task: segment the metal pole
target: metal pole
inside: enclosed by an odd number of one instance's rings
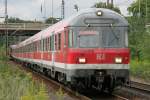
[[[8,21],[7,8],[7,0],[5,0],[5,31],[6,43],[6,55],[8,55],[8,28],[7,30]]]
[[[65,6],[64,8],[65,4],[64,0],[62,0],[61,11],[61,18],[64,19],[65,17]]]
[[[52,1],[52,9],[51,7],[52,11],[52,25],[54,23],[53,16],[53,0]]]
[[[44,0],[44,5],[43,3],[44,9],[44,21],[46,21],[46,1]]]

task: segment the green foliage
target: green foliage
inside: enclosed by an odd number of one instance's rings
[[[43,83],[41,85],[38,92],[33,90],[35,90],[34,87],[35,89],[34,84],[33,82],[32,85],[28,88],[27,95],[21,97],[21,100],[48,100],[49,98],[47,94],[47,90],[46,92],[45,87]]]
[[[132,59],[136,59],[141,60],[144,58],[142,58],[143,54],[142,47],[143,49],[144,38],[147,33],[146,34],[144,19],[136,17],[129,17],[127,18],[129,23],[130,23],[130,30],[128,36],[129,34],[129,46],[131,49],[131,55]]]
[[[0,50],[0,61],[5,61],[5,62],[9,60],[7,56],[6,55],[6,50],[5,45],[1,45]]]
[[[133,60],[132,62],[131,60],[130,69],[131,75],[135,77],[139,77],[149,81],[150,79],[150,69],[149,65],[150,67],[150,62],[148,61],[136,62],[138,61]]]
[[[145,60],[149,59],[150,60],[149,52],[150,48],[149,44],[150,42],[150,38],[149,40],[150,35],[148,34],[146,29],[145,27],[148,22],[146,21],[149,21],[145,19],[148,17],[150,17],[150,1],[148,0],[147,1],[147,12],[148,16],[146,18],[146,0],[140,0],[140,4],[141,6],[139,6],[139,2],[139,0],[136,0],[128,9],[128,10],[133,16],[127,18],[130,24],[129,41],[129,46],[131,49],[131,55],[132,59],[137,59],[139,61]],[[141,13],[139,17],[139,13],[139,7],[140,7],[140,11]]]
[[[47,92],[46,91],[44,85],[40,85],[39,83],[35,82],[33,82],[31,73],[27,73],[22,70],[21,70],[13,64],[9,62],[8,63],[8,59],[5,54],[5,46],[1,46],[0,49],[0,100],[20,100],[22,97],[22,100],[44,100],[48,100]],[[26,95],[27,93],[29,97],[26,98],[24,95]],[[31,98],[35,96],[37,98],[33,99]]]
[[[19,18],[14,17],[10,17],[9,19],[8,17],[8,23],[36,23],[34,22],[39,23],[43,23],[39,21],[34,20],[36,21],[24,20],[23,20]]]
[[[121,14],[121,12],[119,8],[118,7],[114,7],[112,4],[108,4],[108,6],[106,3],[100,2],[98,4],[97,2],[94,6],[94,7],[99,8],[107,8],[115,11]]]
[[[147,10],[147,16],[148,18],[150,17],[150,0],[137,0],[131,4],[131,6],[128,8],[129,13],[132,14],[133,16],[140,16],[142,18],[142,17],[146,17],[146,10]],[[149,21],[150,21],[150,18]],[[148,8],[146,9],[146,8]],[[146,7],[147,6],[147,7]]]
[[[63,92],[61,86],[57,92],[56,93],[57,98],[58,96],[58,100],[63,100],[65,94]]]
[[[14,67],[14,66],[9,64],[9,63],[2,61],[0,61],[0,81],[1,79],[0,84],[0,100],[20,100],[20,96],[24,94],[24,92],[29,85],[31,81],[30,78],[26,77],[25,73],[22,71],[18,71],[20,70]]]
[[[144,40],[142,44],[141,42],[141,47],[142,55],[143,59],[147,61],[150,61],[150,34],[148,32],[145,36],[144,34]]]
[[[53,24],[58,22],[59,21],[55,18],[51,17],[47,19],[46,20],[45,22],[49,24]]]

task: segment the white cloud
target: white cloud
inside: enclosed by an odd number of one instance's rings
[[[48,17],[52,15],[52,11],[51,7],[52,3],[52,0],[45,0],[46,4],[45,2],[46,10],[46,14],[44,14],[44,7],[43,9],[43,13],[41,13],[41,2],[43,6],[44,4],[43,0],[8,0],[8,15],[14,17],[18,17],[22,19],[34,20],[35,19],[41,20],[43,17],[44,16]],[[106,0],[65,0],[65,16],[68,17],[77,11],[74,10],[74,6],[76,3],[79,7],[79,9],[83,9],[88,8],[92,6],[97,2],[104,1],[102,2],[106,2]],[[121,11],[124,15],[128,15],[127,8],[134,0],[114,0],[115,6],[119,6],[121,10]],[[53,13],[54,17],[60,17],[61,15],[61,0],[53,0]],[[4,14],[4,0],[1,1],[0,2],[1,3],[0,5],[2,9],[0,9],[0,16],[3,16]],[[3,3],[1,2],[3,1]]]

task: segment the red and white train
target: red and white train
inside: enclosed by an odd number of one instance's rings
[[[75,15],[69,18],[70,19],[63,20],[55,24],[40,32],[20,43],[15,45],[11,45],[11,56],[12,58],[29,65],[33,69],[45,73],[51,77],[56,79],[61,82],[77,88],[78,89],[85,89],[89,88],[94,87],[100,90],[106,90],[111,91],[119,85],[126,84],[129,79],[129,64],[130,56],[128,46],[128,23],[124,17],[117,13],[113,11],[107,9],[97,8],[91,8],[79,12]]]

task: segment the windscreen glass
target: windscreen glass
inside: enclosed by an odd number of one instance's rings
[[[71,45],[71,47],[76,48],[107,48],[105,47],[109,48],[113,48],[116,47],[114,48],[126,47],[126,41],[125,41],[127,37],[126,38],[127,31],[127,27],[110,27],[112,26],[105,27],[107,26],[103,27],[97,27],[93,26],[95,27],[70,27],[71,32],[69,32],[69,45]]]

